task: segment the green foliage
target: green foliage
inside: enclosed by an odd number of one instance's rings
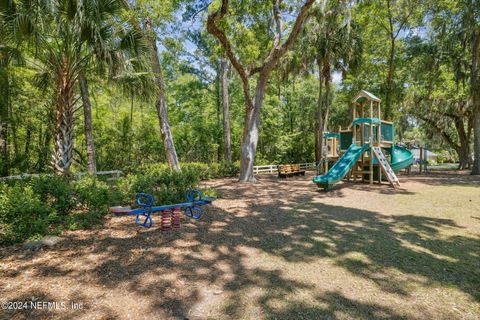
[[[49,6],[27,10],[28,1],[11,2],[23,16],[14,22],[4,8],[0,8],[0,35],[4,41],[0,46],[0,128],[6,128],[7,151],[0,156],[0,174],[48,173],[55,136],[55,92],[58,81],[45,81],[58,76],[63,53],[71,56],[73,80],[81,70],[88,79],[91,96],[94,133],[98,170],[122,170],[130,174],[125,186],[113,187],[92,179],[72,182],[62,178],[30,179],[27,186],[51,209],[51,219],[61,220],[77,214],[79,210],[94,211],[108,203],[131,201],[140,187],[159,189],[157,202],[183,198],[183,193],[171,187],[178,183],[180,190],[189,184],[180,176],[168,173],[165,155],[155,105],[156,88],[149,65],[134,53],[147,50],[131,22],[151,22],[161,49],[159,53],[166,84],[169,118],[177,152],[185,174],[193,181],[237,175],[245,115],[245,105],[242,83],[234,69],[228,73],[233,164],[223,163],[222,106],[220,63],[226,56],[218,41],[205,30],[206,15],[219,7],[220,1],[208,2],[161,0],[128,1],[130,8],[119,10],[118,1],[84,1],[87,6],[106,5],[88,12],[72,11],[79,4],[69,0],[70,10],[57,10],[60,3],[45,1]],[[391,120],[395,122],[398,141],[418,143],[431,149],[454,151],[463,136],[457,128],[465,128],[466,144],[472,145],[471,65],[471,39],[479,20],[479,13],[474,1],[388,1],[317,1],[295,46],[285,55],[271,75],[261,112],[256,165],[313,161],[319,85],[318,59],[330,65],[332,80],[329,131],[350,125],[350,100],[359,89],[367,89],[383,99],[381,112],[385,112],[387,92],[391,100]],[[220,25],[226,32],[239,59],[249,69],[254,70],[269,53],[273,37],[272,2],[232,0],[228,14]],[[85,172],[87,158],[82,113],[80,108],[76,113],[73,172]],[[280,9],[283,17],[284,41],[292,25],[292,19],[303,1],[282,1]],[[32,36],[30,30],[48,41],[21,41]],[[85,32],[81,38],[76,35],[89,25],[100,33]],[[159,195],[170,190],[176,195],[170,197]],[[389,67],[392,67],[392,83],[388,84]],[[73,96],[79,95],[78,86],[73,86]],[[251,77],[253,87],[257,81],[255,72]],[[82,223],[72,220],[72,226],[81,227]],[[325,101],[325,85],[320,99]],[[101,46],[95,40],[106,39]],[[20,28],[6,28],[17,23]],[[96,17],[95,12],[107,14]],[[43,23],[30,24],[37,19]],[[44,2],[33,2],[33,7]]]
[[[183,170],[193,172],[198,174],[200,180],[206,180],[216,178],[236,176],[239,172],[239,162],[234,163],[222,162],[221,163],[215,162],[207,164],[195,162],[185,163],[181,164]]]
[[[0,242],[15,242],[34,237],[40,237],[49,233],[57,233],[64,228],[74,230],[74,229],[91,227],[101,222],[103,217],[107,212],[107,206],[122,200],[117,191],[106,183],[91,177],[86,177],[76,180],[55,176],[41,176],[37,178],[5,182],[0,182]]]
[[[83,229],[91,229],[99,225],[103,222],[103,218],[105,214],[105,211],[97,210],[88,210],[90,211],[80,212],[73,214],[66,219],[63,227],[68,230],[73,231]]]
[[[65,177],[53,176],[41,176],[38,178],[32,178],[26,183],[30,183],[34,192],[40,197],[40,200],[53,210],[58,215],[68,215],[74,209],[76,202],[74,195],[75,191],[69,179]]]
[[[117,185],[119,190],[123,195],[123,199],[127,202],[133,203],[137,194],[143,192],[154,195],[156,204],[165,204],[178,202],[185,199],[185,193],[186,189],[191,188],[197,185],[200,179],[198,173],[190,170],[185,170],[182,172],[172,171],[161,165],[149,165],[142,174],[129,174],[125,177],[119,180]]]
[[[180,172],[170,170],[166,164],[148,164],[140,166],[133,172],[129,173],[126,177],[120,179],[117,183],[117,189],[122,196],[124,202],[133,204],[136,195],[141,192],[152,194],[154,196],[156,204],[167,204],[185,201],[185,190],[196,187],[201,180],[237,175],[239,171],[239,164],[219,163],[208,164],[202,163],[181,163],[182,171]]]
[[[77,203],[79,203],[87,207],[88,209],[99,210],[108,206],[110,198],[110,189],[108,185],[104,182],[92,177],[86,177],[74,182],[73,185],[75,190]]]
[[[453,163],[457,161],[458,161],[458,156],[457,156],[453,153],[447,150],[438,150],[440,151],[436,151],[437,157],[437,162],[438,164],[447,163]]]
[[[0,183],[0,242],[14,242],[22,240],[26,238],[32,237],[44,234],[48,231],[48,227],[53,210],[42,201],[40,197],[29,184],[20,183],[10,187],[3,183]]]

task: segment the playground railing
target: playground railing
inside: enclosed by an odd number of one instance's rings
[[[108,171],[97,171],[97,176],[108,175],[112,176],[106,179],[109,181],[112,180],[116,180],[120,178],[123,174],[124,173],[120,170],[112,170]],[[12,176],[0,177],[0,180],[20,180],[29,178],[34,177],[38,177],[42,175],[40,174],[28,174],[24,174],[16,175]],[[75,178],[79,178],[86,175],[88,174],[84,172],[78,172],[73,174]],[[53,176],[53,174],[44,174],[44,176]]]

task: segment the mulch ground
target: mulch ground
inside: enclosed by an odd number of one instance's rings
[[[220,196],[198,222],[184,217],[179,231],[163,232],[159,229],[159,218],[154,216],[154,226],[147,230],[136,226],[132,217],[106,217],[104,225],[92,230],[65,232],[56,246],[35,251],[26,250],[20,245],[0,248],[0,302],[12,302],[7,307],[25,308],[21,310],[0,310],[1,319],[248,319],[480,319],[480,179],[466,174],[435,173],[427,176],[401,176],[402,189],[395,191],[386,184],[372,186],[342,182],[329,192],[318,191],[311,181],[312,175],[279,180],[276,176],[263,175],[255,185],[240,184],[234,179],[209,180],[203,186],[218,189]]]

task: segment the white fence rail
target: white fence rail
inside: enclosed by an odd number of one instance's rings
[[[278,169],[277,170],[278,164],[269,164],[271,165],[254,166],[254,174],[261,174],[276,173]],[[115,180],[120,178],[124,173],[120,170],[111,170],[109,171],[98,171],[97,174],[98,176],[107,175],[112,176],[106,179],[108,180]],[[19,174],[21,175],[8,176],[4,177],[0,177],[0,180],[18,180],[41,176],[41,174]],[[314,162],[312,163],[300,163],[299,165],[301,170],[312,170],[316,169],[316,163]],[[87,173],[83,172],[78,172],[73,174],[77,178],[87,175]],[[45,174],[45,176],[52,176],[52,174]]]
[[[269,164],[271,165],[254,166],[254,174],[259,174],[274,173],[278,172],[277,170],[278,165],[274,164]],[[315,162],[313,163],[300,163],[300,168],[301,170],[305,170],[316,169],[316,164]]]
[[[111,175],[111,177],[106,179],[109,180],[115,180],[119,178],[124,174],[121,170],[112,170],[110,171],[97,171],[97,175]],[[0,176],[0,180],[18,180],[25,179],[33,177],[38,177],[42,175],[40,174],[20,174],[20,175],[1,177]],[[87,175],[87,173],[83,172],[80,172],[72,174],[77,178],[80,177]],[[54,176],[51,174],[45,174],[45,176]]]

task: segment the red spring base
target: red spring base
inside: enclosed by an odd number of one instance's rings
[[[167,231],[171,229],[172,225],[172,217],[171,210],[165,210],[161,212],[161,231]]]
[[[174,208],[172,211],[172,227],[175,228],[179,228],[180,226],[181,220],[181,216],[182,212],[180,208]]]

